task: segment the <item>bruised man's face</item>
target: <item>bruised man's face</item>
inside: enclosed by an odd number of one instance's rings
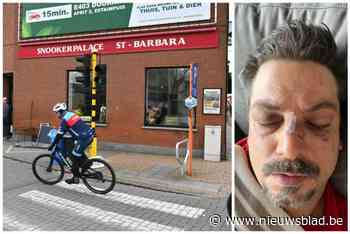
[[[325,66],[309,61],[296,61],[279,59],[266,62],[259,68],[253,84],[249,113],[249,134],[248,138],[250,161],[257,180],[275,204],[285,208],[299,208],[312,200],[320,197],[329,178],[332,174],[336,166],[340,144],[339,136],[340,112],[335,79],[332,74]]]

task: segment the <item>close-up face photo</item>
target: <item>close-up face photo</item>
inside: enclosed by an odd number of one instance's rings
[[[235,224],[235,230],[242,231],[252,230],[317,231],[343,231],[347,230],[347,105],[347,25],[346,20],[347,4],[315,3],[260,3],[254,4],[238,2],[235,6],[235,109],[235,141],[234,192],[235,196],[234,215],[241,222]],[[247,216],[253,223],[243,222]],[[335,225],[331,220],[339,220]]]
[[[250,160],[255,176],[273,202],[287,209],[299,208],[304,206],[309,200],[319,199],[319,194],[324,188],[336,165],[340,147],[339,140],[340,114],[335,79],[331,72],[324,66],[311,62],[305,62],[277,59],[266,62],[260,66],[253,83],[252,93],[249,110],[249,132],[248,139]]]

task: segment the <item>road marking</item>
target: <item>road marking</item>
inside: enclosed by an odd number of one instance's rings
[[[102,209],[66,199],[55,196],[42,192],[35,190],[34,190],[18,195],[21,197],[51,208],[55,208],[80,216],[91,219],[98,222],[104,223],[110,225],[115,225],[124,227],[131,230],[146,231],[182,231],[181,229],[174,227],[163,225],[157,223],[151,222],[145,220],[119,214],[114,212],[102,210]]]
[[[29,224],[25,223],[22,220],[21,222],[16,219],[18,218],[13,217],[6,212],[6,215],[4,211],[3,222],[3,229],[8,229],[4,231],[38,231],[40,230],[39,226]],[[9,229],[11,230],[8,230]]]
[[[43,151],[13,151],[6,154],[15,154],[30,153],[37,153],[38,154],[42,152]]]
[[[12,150],[13,146],[11,145],[6,151],[6,153],[8,153]]]
[[[57,184],[57,185],[66,189],[72,190],[83,193],[87,193],[109,200],[126,204],[155,210],[175,215],[191,218],[197,218],[204,213],[205,209],[197,208],[183,205],[174,203],[157,200],[138,196],[130,195],[126,193],[121,193],[112,191],[105,195],[95,194],[88,190],[85,186],[81,184],[77,185],[69,185],[64,182],[62,182]]]
[[[47,150],[43,149],[33,149],[27,148],[29,149],[22,148],[18,148],[11,146],[6,150],[6,154],[10,154],[25,153],[50,153]]]

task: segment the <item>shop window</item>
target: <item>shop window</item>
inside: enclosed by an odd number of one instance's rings
[[[145,126],[173,127],[184,128],[188,128],[188,111],[184,105],[184,100],[189,94],[189,67],[182,67],[180,68],[150,68],[146,69],[146,89],[145,112]],[[195,124],[195,117],[194,122]]]
[[[82,73],[77,71],[68,71],[68,109],[80,115],[85,121],[90,121],[91,111],[90,107],[91,101],[91,95],[90,82],[81,78]],[[98,123],[106,123],[107,110],[106,101],[106,66],[103,66],[103,70],[102,74],[99,78],[96,83],[96,106],[97,104],[96,121]]]

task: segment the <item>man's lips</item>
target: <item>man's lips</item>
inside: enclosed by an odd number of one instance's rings
[[[296,173],[278,172],[274,173],[271,174],[271,175],[280,185],[287,186],[294,186],[300,184],[304,179],[308,178],[308,175]]]

